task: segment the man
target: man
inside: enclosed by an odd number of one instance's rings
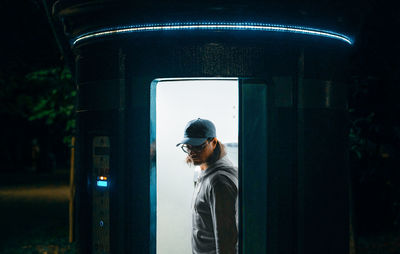
[[[214,125],[211,121],[199,118],[189,122],[185,128],[184,139],[177,146],[181,145],[182,150],[188,154],[186,161],[191,164],[200,166],[201,172],[196,183],[192,201],[192,254],[237,254],[238,220],[237,202],[238,182],[237,171],[227,157],[225,150],[224,145],[220,143],[216,137],[216,130]]]

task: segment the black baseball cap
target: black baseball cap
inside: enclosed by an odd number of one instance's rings
[[[182,144],[186,144],[194,146],[198,146],[204,143],[208,138],[212,138],[216,137],[216,130],[215,126],[211,121],[204,119],[199,118],[189,121],[185,128],[184,135],[184,137],[181,142],[176,145],[177,146],[181,145]]]

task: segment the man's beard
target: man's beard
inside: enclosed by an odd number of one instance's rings
[[[193,161],[193,159],[188,155],[186,158],[186,163],[190,166],[194,165],[195,166],[201,165],[202,163],[198,161],[197,162]]]

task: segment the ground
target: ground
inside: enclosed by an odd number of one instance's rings
[[[53,174],[45,174],[39,175],[34,173],[26,174],[0,174],[0,212],[1,216],[0,227],[0,253],[8,254],[27,253],[48,254],[75,253],[73,244],[69,244],[68,239],[69,197],[68,172],[62,171]]]
[[[400,254],[400,233],[378,233],[380,234],[375,234],[367,236],[358,237],[356,249],[357,249],[356,254]]]
[[[68,171],[60,171],[53,174],[43,174],[39,175],[34,173],[25,174],[0,174],[0,254],[60,254],[75,253],[74,245],[68,242],[69,194],[69,175]],[[400,233],[377,233],[369,236],[358,236],[356,243],[356,254],[400,254]]]

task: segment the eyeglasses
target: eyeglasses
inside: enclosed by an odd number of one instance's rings
[[[196,153],[201,152],[205,147],[208,143],[210,141],[207,141],[201,145],[197,146],[186,145],[182,145],[181,148],[185,153],[195,152]]]

